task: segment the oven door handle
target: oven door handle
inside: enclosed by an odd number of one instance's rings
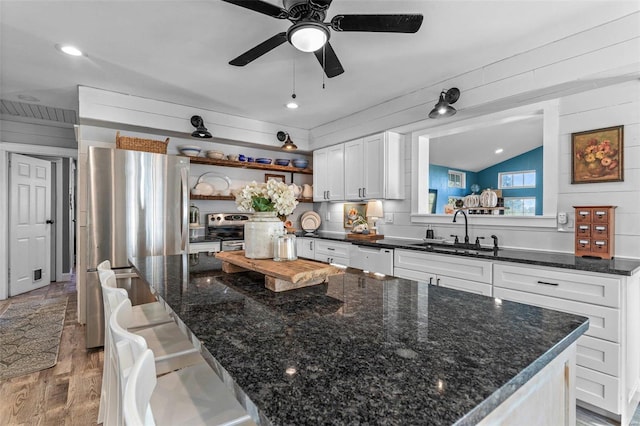
[[[244,242],[223,242],[224,245],[228,247],[244,247]]]

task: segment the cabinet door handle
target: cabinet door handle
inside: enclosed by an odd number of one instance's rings
[[[362,188],[362,197],[366,197],[366,188]]]
[[[327,199],[330,199],[330,190],[327,190]]]
[[[311,241],[309,242],[310,248],[310,250],[313,250],[313,242]]]
[[[358,188],[359,193],[358,197],[359,196],[360,199],[362,197],[361,192],[361,188]]]
[[[436,281],[436,285],[439,286],[440,286],[440,278],[437,278]]]
[[[559,283],[555,283],[542,281],[537,281],[538,284],[548,285],[555,286],[559,286]]]
[[[330,251],[335,251],[335,248],[329,247],[326,249]]]
[[[432,283],[433,280],[433,277],[430,277],[429,280],[429,285],[433,285],[433,281]]]

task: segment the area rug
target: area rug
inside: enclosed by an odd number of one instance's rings
[[[64,321],[67,303],[67,297],[33,301],[11,303],[4,313],[0,317],[0,380],[27,374],[52,367],[56,364]]]

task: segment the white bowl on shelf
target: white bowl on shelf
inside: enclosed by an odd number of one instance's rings
[[[215,159],[223,159],[225,158],[225,154],[223,152],[215,150],[208,150],[207,152],[206,150],[206,155],[208,158]]]
[[[185,145],[183,145],[178,147],[179,150],[181,154],[188,156],[194,156],[194,157],[199,155],[201,151],[201,148],[197,146]]]

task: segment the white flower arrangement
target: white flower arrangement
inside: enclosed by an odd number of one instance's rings
[[[298,204],[293,190],[283,182],[272,179],[265,183],[256,183],[255,181],[241,189],[236,195],[236,204],[241,212],[262,212],[275,211],[278,216],[285,216],[291,214]]]

